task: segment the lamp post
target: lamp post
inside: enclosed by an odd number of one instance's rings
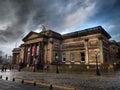
[[[98,52],[96,50],[95,52],[96,64],[96,75],[99,76],[100,76],[100,73],[98,65],[98,57],[97,59],[98,55]]]
[[[58,56],[56,56],[56,63],[57,61],[56,66],[56,73],[59,73],[58,64]]]

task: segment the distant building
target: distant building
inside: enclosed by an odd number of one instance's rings
[[[118,58],[119,48],[119,44],[114,40],[110,41],[109,42],[110,55],[111,60],[114,60]]]
[[[21,48],[14,48],[13,51],[13,58],[12,63],[15,65],[17,65],[19,61],[20,57]]]
[[[120,60],[120,42],[117,42],[119,47],[118,50],[118,54],[117,55]]]
[[[109,41],[109,40],[111,37],[101,26],[97,26],[97,27],[90,28],[80,31],[73,32],[65,34],[62,35],[54,31],[50,30],[44,30],[39,33],[34,32],[32,31],[27,35],[23,38],[24,43],[18,48],[15,48],[13,51],[13,63],[16,64],[18,63],[20,59],[24,62],[25,65],[32,65],[36,59],[40,68],[43,68],[47,63],[52,64],[53,64],[57,61],[58,61],[62,64],[68,64],[66,65],[73,64],[77,64],[77,65],[81,64],[90,65],[94,65],[96,64],[96,60],[95,55],[97,51],[98,55],[98,63],[101,64],[110,60],[111,52],[110,54],[109,48],[109,44],[111,45]],[[111,49],[113,47],[111,46],[110,46]]]

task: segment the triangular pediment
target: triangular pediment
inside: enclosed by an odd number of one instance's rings
[[[24,37],[23,40],[24,41],[32,39],[39,37],[39,33],[37,33],[32,31]]]

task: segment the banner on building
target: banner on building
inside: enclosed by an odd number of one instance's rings
[[[35,46],[32,46],[32,56],[34,56],[35,52]]]
[[[39,46],[37,46],[36,49],[36,54],[38,57],[39,53]]]
[[[30,53],[30,47],[28,47],[28,56]]]

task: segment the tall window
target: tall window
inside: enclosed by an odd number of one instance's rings
[[[58,57],[58,53],[55,53],[55,59],[56,57],[57,55]]]
[[[55,60],[58,60],[58,53],[55,53]]]
[[[62,53],[62,62],[65,62],[66,60],[66,53]]]
[[[85,54],[86,53],[82,52],[80,54],[80,60],[81,62],[85,62]]]
[[[74,53],[70,53],[70,58],[71,62],[74,62]]]

